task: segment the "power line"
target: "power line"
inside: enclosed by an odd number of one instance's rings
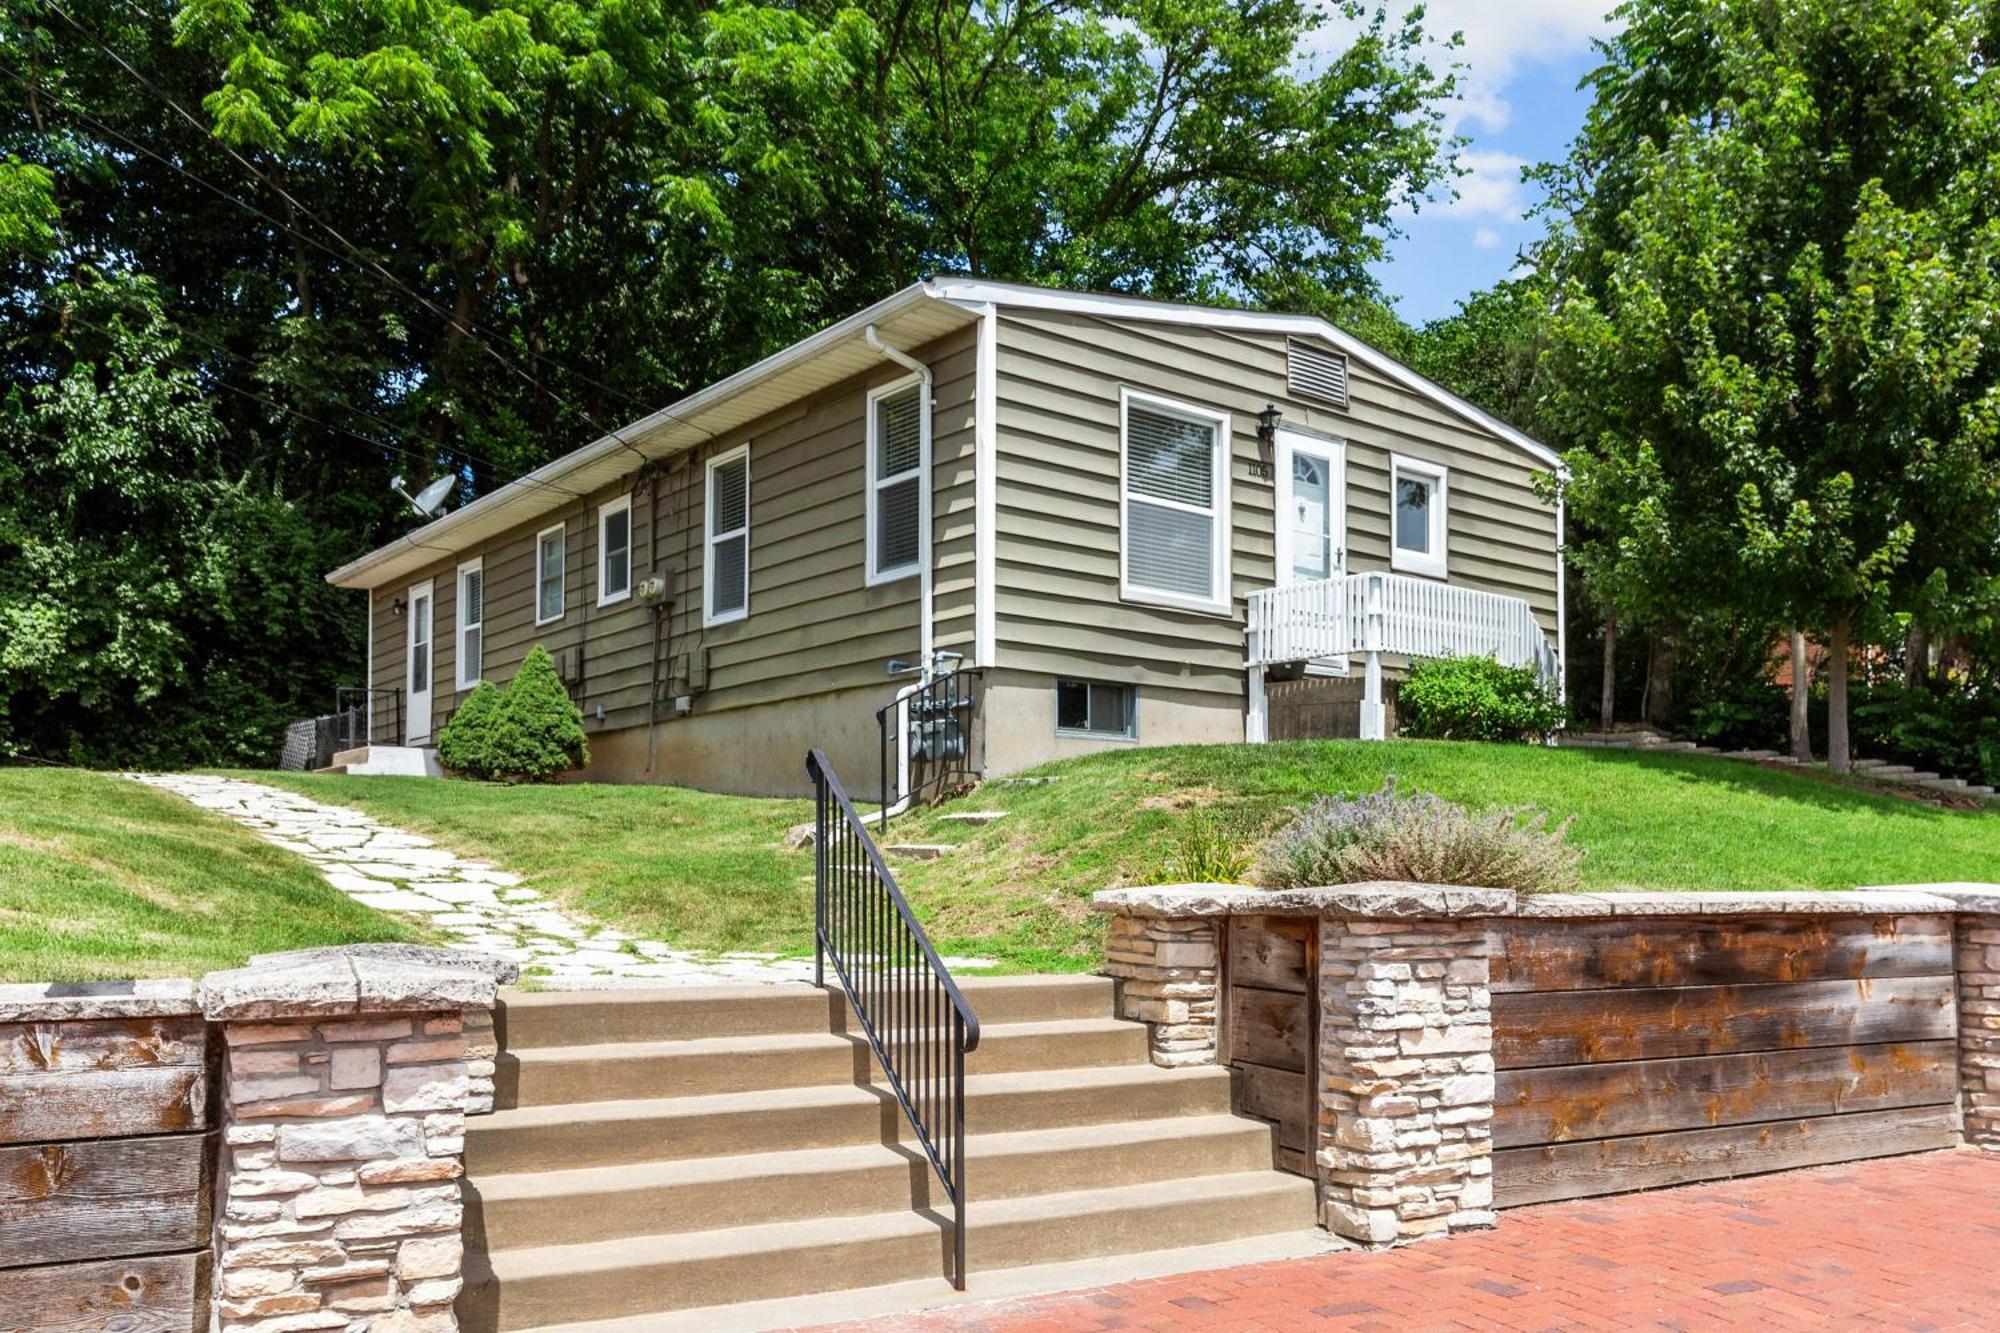
[[[615,428],[606,428],[586,410],[509,359],[436,302],[400,280],[354,242],[262,172],[231,145],[213,136],[200,120],[54,0],[49,0],[49,7],[120,66],[124,71],[249,173],[294,209],[315,223],[383,281],[400,290],[458,330],[463,337],[539,393],[545,393],[577,413],[590,426],[634,454],[643,463],[651,461]],[[253,208],[251,212],[301,239],[312,240],[294,227]],[[142,16],[156,22],[158,18],[138,9]],[[218,190],[226,198],[234,198]]]

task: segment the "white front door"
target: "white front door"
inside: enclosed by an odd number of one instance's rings
[[[1338,441],[1280,429],[1276,441],[1275,583],[1279,586],[1337,578],[1345,574],[1345,526],[1344,445]],[[1349,666],[1346,657],[1311,662],[1307,670],[1312,674],[1345,674]]]
[[[1276,584],[1281,585],[1337,577],[1345,572],[1344,446],[1340,442],[1280,429],[1276,442],[1277,497],[1276,508]]]
[[[407,623],[406,682],[408,727],[407,744],[416,745],[429,742],[432,724],[433,632],[433,583],[428,580],[410,587],[407,594]]]

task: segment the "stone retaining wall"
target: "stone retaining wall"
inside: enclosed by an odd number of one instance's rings
[[[256,958],[246,967],[190,981],[0,987],[0,1144],[32,1137],[18,1165],[0,1146],[0,1170],[43,1173],[0,1218],[0,1329],[143,1328],[169,1333],[453,1333],[463,1254],[460,1182],[466,1114],[491,1110],[495,1053],[492,1008],[514,965],[454,951],[367,945]]]
[[[1314,1159],[1327,1227],[1364,1245],[1390,1245],[1495,1222],[1496,1062],[1492,964],[1494,940],[1559,940],[1542,967],[1593,967],[1591,974],[1510,988],[1583,994],[1514,1008],[1584,1011],[1594,1004],[1638,1011],[1677,986],[1717,986],[1717,959],[1742,974],[1747,1028],[1734,1050],[1701,1046],[1699,1032],[1640,1043],[1676,1058],[1696,1081],[1660,1102],[1633,1056],[1592,1048],[1586,1031],[1551,1040],[1510,1028],[1510,1049],[1538,1085],[1567,1079],[1565,1050],[1583,1051],[1580,1077],[1610,1098],[1591,1122],[1679,1131],[1678,1106],[1712,1078],[1725,1101],[1735,1079],[1747,1079],[1768,1098],[1796,1090],[1784,1112],[1817,1134],[1811,1154],[1762,1149],[1755,1124],[1712,1131],[1730,1141],[1690,1145],[1692,1167],[1665,1176],[1617,1150],[1595,1162],[1587,1193],[1938,1146],[1942,1140],[2000,1152],[2000,884],[1899,885],[1841,893],[1642,893],[1533,896],[1489,889],[1386,883],[1286,891],[1190,884],[1099,893],[1097,909],[1113,914],[1107,972],[1121,980],[1121,1014],[1152,1023],[1156,1063],[1231,1058],[1232,1033],[1192,1019],[1215,1011],[1217,942],[1257,923],[1287,916],[1318,918],[1318,1068],[1308,1086],[1319,1131]],[[1947,1011],[1939,1037],[1916,1054],[1941,1050],[1942,1096],[1893,1078],[1882,1089],[1866,1060],[1834,1070],[1844,1043],[1867,1042],[1877,1020],[1832,993],[1857,986],[1862,1000],[1921,990]],[[1861,949],[1853,919],[1871,918],[1890,935]],[[1687,958],[1650,955],[1653,967],[1671,962],[1674,981],[1646,972],[1646,949],[1678,948]],[[1633,959],[1595,953],[1603,940],[1629,937]],[[1929,922],[1923,948],[1896,934],[1908,922]],[[1955,923],[1956,951],[1948,962],[1940,923]],[[1796,973],[1817,958],[1829,969],[1823,982]],[[1830,1100],[1816,1121],[1799,1119],[1822,1091]],[[1690,928],[1701,921],[1752,923],[1752,930]],[[1700,942],[1711,936],[1739,941],[1718,955]],[[1894,1108],[1845,1114],[1847,1102]],[[1803,1042],[1811,1051],[1765,1056]],[[1799,1026],[1779,1013],[1803,1006]],[[1954,1028],[1959,1061],[1949,1068]],[[1547,1046],[1548,1059],[1520,1057]]]

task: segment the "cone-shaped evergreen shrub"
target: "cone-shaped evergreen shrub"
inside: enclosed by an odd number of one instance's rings
[[[437,742],[438,758],[446,768],[478,778],[490,778],[493,774],[490,765],[490,746],[503,701],[502,691],[492,682],[481,680],[439,733]]]
[[[531,650],[501,697],[489,760],[493,776],[516,781],[546,781],[563,772],[583,766],[589,759],[581,712],[561,682],[550,654],[539,643]]]

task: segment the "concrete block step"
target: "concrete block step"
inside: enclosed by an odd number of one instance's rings
[[[948,855],[956,848],[951,844],[892,843],[882,845],[880,850],[887,859],[919,862],[932,861]]]
[[[1886,779],[1897,779],[1912,775],[1917,771],[1912,766],[1906,765],[1897,765],[1884,763],[1875,765],[1865,771],[1867,776]]]
[[[873,1143],[787,1151],[783,1140],[750,1154],[535,1172],[481,1175],[469,1203],[468,1229],[491,1250],[586,1242],[604,1239],[947,1206],[936,1177],[914,1145]],[[1059,1192],[1084,1179],[1103,1186],[1268,1169],[1273,1163],[1272,1130],[1263,1123],[1220,1113],[1164,1120],[1122,1121],[970,1136],[966,1142],[969,1197],[986,1200]]]
[[[860,1037],[823,1033],[704,1038],[529,1049],[503,1054],[496,1071],[496,1107],[568,1104],[645,1097],[695,1096],[733,1091],[872,1082],[874,1075],[873,1051]],[[968,1072],[993,1073],[1144,1062],[1148,1058],[1145,1026],[1105,1017],[1030,1023],[983,1025],[979,1046],[968,1058]]]
[[[946,813],[938,816],[938,822],[982,826],[997,822],[1005,818],[1007,812],[996,810],[981,810],[977,811],[962,811]]]
[[[948,1221],[940,1213],[897,1211],[844,1219],[837,1226],[805,1221],[475,1253],[467,1255],[467,1283],[457,1308],[465,1333],[493,1333],[892,1283],[930,1276],[943,1279],[950,1242]],[[1084,1257],[1154,1250],[1305,1228],[1315,1224],[1314,1183],[1304,1178],[1263,1170],[971,1203],[968,1209],[968,1268],[973,1272]]]
[[[831,992],[804,985],[753,985],[606,992],[508,993],[496,1015],[496,1030],[503,1049],[517,1051],[564,1046],[748,1035],[823,1033],[848,1029],[848,1007]],[[1085,975],[959,978],[959,985],[982,1025],[1103,1016],[1111,1012],[1113,988],[1109,978]]]
[[[466,1167],[475,1180],[506,1173],[751,1153],[780,1145],[796,1149],[902,1141],[908,1134],[907,1122],[888,1089],[871,1084],[729,1093],[698,1097],[639,1099],[502,1110],[467,1122]],[[1134,1064],[1099,1067],[967,1076],[967,1123],[983,1134],[1091,1124],[1226,1113],[1231,1105],[1229,1072],[1210,1065],[1170,1071]]]

